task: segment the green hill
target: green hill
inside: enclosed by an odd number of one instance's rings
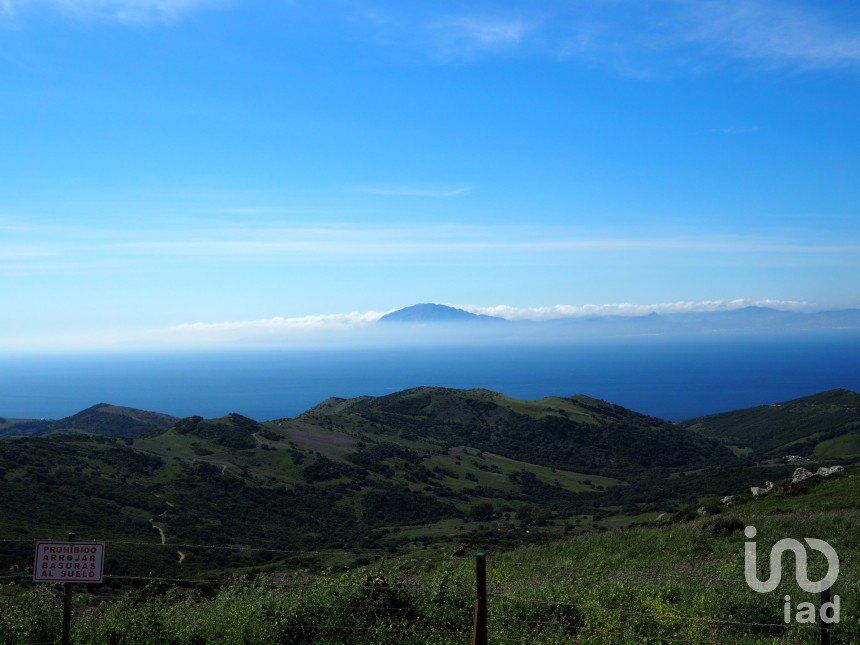
[[[0,436],[36,436],[64,432],[74,432],[104,436],[119,437],[136,437],[146,433],[171,427],[178,419],[169,415],[103,403],[99,403],[76,414],[59,420],[28,420],[6,421],[0,424]]]
[[[704,436],[717,439],[738,449],[751,451],[757,456],[799,455],[832,458],[840,457],[849,458],[860,457],[860,394],[844,389],[838,389],[778,404],[768,405],[697,418],[684,422],[683,426]]]
[[[362,397],[358,399],[328,401],[299,417],[299,421],[346,432],[354,436],[382,437],[395,441],[421,441],[449,450],[462,445],[548,466],[613,476],[645,468],[690,466],[725,461],[730,457],[724,448],[672,424],[585,396],[544,398],[536,401],[519,400],[486,390],[462,390],[422,387],[381,397]]]
[[[127,571],[199,575],[215,560],[218,568],[285,565],[303,558],[273,555],[271,549],[332,552],[347,546],[361,553],[416,552],[466,540],[507,548],[632,525],[658,515],[789,477],[794,465],[737,456],[719,441],[702,435],[700,429],[673,424],[585,396],[520,400],[485,390],[460,390],[424,387],[380,397],[328,400],[296,418],[261,423],[234,413],[218,419],[191,417],[160,428],[150,427],[164,416],[99,405],[71,418],[83,429],[121,435],[112,437],[66,432],[0,441],[0,533],[25,539],[64,535],[69,529],[94,539],[117,538],[148,543],[253,545],[264,550],[208,553],[206,559],[179,547],[159,559],[129,562]],[[0,565],[14,557],[13,547],[0,544]],[[350,559],[341,554],[330,556],[342,566]],[[138,437],[125,436],[133,420]],[[150,431],[138,432],[149,420]],[[329,556],[315,556],[322,564]]]
[[[69,427],[120,435],[114,438],[59,432],[38,437],[0,441],[0,478],[7,493],[0,502],[0,532],[35,538],[75,529],[83,535],[160,541],[162,533],[170,543],[249,544],[282,549],[330,548],[347,544],[376,551],[445,543],[487,532],[488,522],[505,527],[490,533],[495,543],[516,544],[629,523],[655,508],[670,511],[699,498],[693,475],[681,486],[673,474],[727,467],[738,461],[728,449],[683,428],[584,396],[522,401],[484,390],[418,388],[383,397],[327,401],[297,418],[261,423],[234,413],[219,419],[187,418],[163,428],[164,416],[99,405],[69,419]],[[271,556],[253,553],[224,555],[224,562],[267,562]],[[189,573],[204,565],[190,557],[182,566]],[[161,561],[159,566],[176,573],[177,561]]]
[[[53,424],[53,431],[78,432],[106,436],[135,437],[154,430],[164,429],[173,425],[179,419],[165,414],[102,403],[93,406],[72,416],[59,420]]]
[[[11,576],[0,595],[0,642],[52,642],[61,616],[49,590],[27,591],[33,539],[60,538],[73,529],[80,539],[107,540],[109,584],[87,595],[73,628],[85,642],[164,642],[460,642],[468,639],[474,593],[472,561],[461,557],[476,548],[490,549],[491,634],[496,642],[809,642],[807,629],[782,623],[782,594],[805,599],[786,574],[780,591],[767,599],[743,585],[743,526],[755,524],[763,541],[815,535],[834,543],[846,568],[838,581],[845,616],[833,639],[856,632],[858,473],[845,455],[846,472],[788,484],[794,466],[773,458],[766,418],[776,418],[802,441],[816,434],[807,465],[813,470],[818,451],[851,434],[853,393],[839,391],[737,413],[743,429],[732,428],[727,414],[674,425],[587,396],[518,400],[489,391],[418,388],[382,397],[331,399],[295,418],[262,423],[233,413],[218,419],[192,417],[130,437],[65,432],[0,440],[0,567]],[[99,406],[69,419],[89,430],[122,435],[130,422],[163,421],[162,417]],[[754,499],[748,490],[769,480],[777,484],[767,495]]]

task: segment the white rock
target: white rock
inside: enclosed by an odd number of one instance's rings
[[[792,476],[792,483],[795,484],[801,482],[814,476],[814,474],[808,470],[802,467],[798,467],[794,472]]]
[[[731,496],[726,496],[721,499],[721,503],[725,505],[730,503],[734,500],[734,496],[729,495]]]
[[[836,465],[831,467],[821,467],[817,470],[815,474],[822,477],[826,477],[833,474],[844,471],[844,467],[840,465]]]

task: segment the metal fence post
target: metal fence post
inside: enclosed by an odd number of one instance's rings
[[[486,563],[486,553],[481,551],[476,554],[475,562],[476,566],[476,599],[473,628],[473,645],[487,645],[488,640],[487,619]]]

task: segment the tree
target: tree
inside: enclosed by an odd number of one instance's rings
[[[485,520],[490,518],[493,514],[493,508],[492,503],[484,502],[474,504],[471,506],[470,515],[474,518],[480,520]]]

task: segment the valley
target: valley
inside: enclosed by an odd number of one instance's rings
[[[64,420],[8,423],[0,440],[1,534],[23,540],[60,536],[73,529],[84,539],[119,539],[157,545],[241,545],[245,551],[220,554],[216,571],[252,565],[274,569],[306,561],[302,557],[284,558],[277,551],[314,550],[314,561],[327,565],[326,549],[352,550],[355,558],[339,552],[329,560],[341,567],[370,553],[444,552],[461,543],[512,547],[648,523],[715,496],[737,495],[765,481],[788,478],[796,465],[787,463],[782,452],[816,464],[826,454],[827,463],[851,464],[858,458],[852,448],[858,425],[858,394],[844,390],[827,392],[777,406],[767,406],[673,424],[585,396],[553,397],[526,402],[489,391],[420,387],[386,396],[327,400],[297,417],[260,422],[233,413],[217,420],[192,417],[180,420],[161,414],[101,404]],[[212,573],[211,551],[184,547],[181,565],[177,553],[142,559],[146,570],[168,575]],[[7,563],[20,558],[24,549],[7,543],[0,552]],[[39,422],[38,436],[9,436],[16,432],[32,432]]]

